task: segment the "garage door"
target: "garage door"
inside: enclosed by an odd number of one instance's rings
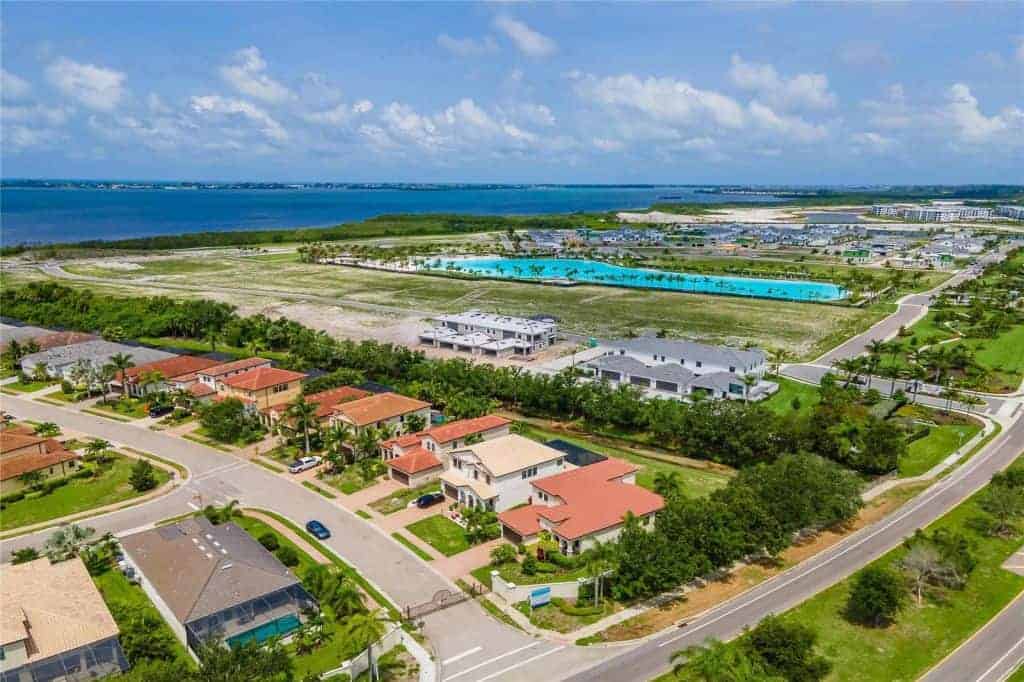
[[[409,479],[408,475],[393,468],[391,470],[391,475],[392,479],[404,485],[409,485]]]
[[[515,544],[522,542],[522,537],[508,526],[502,525],[502,534],[505,539]]]
[[[619,381],[621,378],[621,374],[618,372],[607,370],[601,370],[601,377],[608,380],[613,381]]]

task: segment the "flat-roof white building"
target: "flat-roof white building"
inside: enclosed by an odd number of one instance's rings
[[[550,320],[541,320],[493,314],[475,310],[438,316],[435,320],[436,326],[419,334],[420,342],[436,347],[494,357],[510,355],[528,355],[548,347],[555,342],[557,334],[557,323]]]

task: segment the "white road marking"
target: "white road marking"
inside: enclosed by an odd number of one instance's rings
[[[453,675],[445,677],[446,680],[452,680],[467,674],[501,659],[534,647],[542,643],[543,642],[538,641],[505,653]]]
[[[199,512],[200,508],[200,507],[194,503],[192,502],[187,502],[188,506],[193,509]]]
[[[478,652],[482,650],[483,646],[477,646],[473,648],[451,657],[442,661],[442,665],[448,665]]]
[[[521,667],[539,659],[560,651],[566,647],[563,645],[547,651],[520,662],[507,667],[497,672],[480,679],[476,682],[485,682],[502,675],[514,669]]]
[[[979,682],[983,680],[1009,656],[1020,646],[1024,643],[1024,637],[1022,637],[1004,654],[978,678]]]

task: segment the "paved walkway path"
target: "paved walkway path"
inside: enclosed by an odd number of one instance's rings
[[[304,538],[295,532],[285,524],[282,523],[272,516],[255,509],[246,508],[243,511],[245,515],[259,520],[278,532],[287,538],[319,564],[328,565],[333,564],[332,560],[326,556]]]

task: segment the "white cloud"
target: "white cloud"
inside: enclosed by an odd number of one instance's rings
[[[494,27],[504,33],[516,46],[521,52],[530,57],[547,57],[557,52],[557,45],[554,40],[534,30],[523,22],[512,18],[506,15],[499,15],[494,20]]]
[[[896,145],[896,140],[892,138],[873,131],[855,133],[852,137],[854,144],[854,149],[859,152],[861,151],[878,154],[882,154],[891,151]]]
[[[266,63],[262,57],[260,50],[254,45],[237,51],[233,56],[233,63],[220,68],[221,77],[239,92],[245,95],[273,104],[278,104],[293,98],[292,92],[285,86],[271,78],[265,73]]]
[[[19,100],[25,98],[31,90],[31,85],[25,80],[1,67],[0,69],[0,94],[5,101],[10,101]]]
[[[869,121],[873,126],[886,129],[899,129],[909,127],[913,120],[913,113],[907,103],[903,86],[897,83],[889,86],[885,92],[885,98],[880,100],[868,100],[861,102],[861,107],[869,112]]]
[[[667,77],[642,79],[632,74],[599,78],[591,75],[572,73],[568,76],[576,81],[575,90],[579,96],[627,115],[640,113],[661,124],[686,127],[710,124],[714,126],[734,129],[743,127],[745,118],[742,106],[730,97],[713,91],[699,89],[686,82]]]
[[[593,146],[604,152],[614,152],[623,150],[626,146],[622,141],[605,138],[595,138],[592,140]]]
[[[5,105],[0,108],[0,116],[6,122],[20,122],[38,126],[55,127],[64,125],[68,121],[70,110],[59,107],[49,107],[38,104],[28,106],[19,106]]]
[[[468,37],[464,38],[455,38],[446,33],[441,33],[436,40],[438,45],[442,48],[453,54],[461,57],[478,56],[485,54],[496,52],[498,49],[498,45],[492,36],[486,36],[480,39],[476,39]]]
[[[89,108],[101,111],[112,111],[120,102],[125,94],[124,85],[126,78],[124,73],[90,64],[79,63],[62,56],[49,65],[46,70],[46,76],[49,82],[65,94]]]
[[[752,120],[757,126],[764,130],[798,142],[806,143],[818,141],[827,137],[827,129],[822,125],[809,123],[798,117],[778,114],[769,107],[755,100],[747,106]]]
[[[499,111],[503,113],[508,112],[509,116],[523,120],[529,124],[546,127],[554,126],[556,119],[554,115],[548,106],[541,104],[524,102],[508,105]]]
[[[690,150],[706,151],[714,149],[716,145],[715,141],[709,137],[703,136],[705,137],[696,137],[685,140],[681,146],[685,149]]]
[[[19,152],[30,149],[48,148],[65,139],[66,135],[62,132],[51,129],[42,129],[19,125],[15,125],[4,128],[4,143],[5,151],[9,149],[13,152]]]
[[[500,109],[491,114],[470,98],[465,98],[433,115],[421,114],[407,104],[393,102],[383,110],[376,124],[370,123],[360,126],[358,133],[372,146],[379,149],[406,149],[411,147],[432,153],[457,150],[463,154],[499,154],[532,146],[539,141],[539,136],[508,119]]]
[[[891,59],[884,47],[878,41],[864,40],[855,40],[843,44],[838,51],[839,59],[848,66],[885,68],[890,65]]]
[[[372,111],[373,107],[372,102],[365,100],[361,100],[350,106],[345,104],[340,104],[332,108],[327,110],[309,113],[303,116],[306,121],[321,125],[336,126],[340,126],[348,123],[358,116]]]
[[[963,83],[954,83],[947,92],[947,104],[943,113],[959,134],[961,140],[969,142],[979,142],[988,140],[1008,130],[1024,127],[1024,111],[1016,107],[1006,107],[998,115],[986,116],[980,109],[978,100],[973,95],[969,87]]]
[[[196,114],[207,115],[218,115],[233,119],[242,118],[256,125],[260,132],[267,138],[275,142],[282,142],[289,139],[289,135],[279,122],[262,109],[246,101],[214,95],[194,96],[190,99],[192,109]]]
[[[772,65],[746,62],[738,55],[733,55],[731,59],[730,78],[739,88],[757,93],[760,99],[772,106],[783,109],[803,108],[818,109],[829,109],[836,105],[837,98],[828,88],[828,78],[822,74],[808,73],[798,74],[788,79],[781,77]]]

